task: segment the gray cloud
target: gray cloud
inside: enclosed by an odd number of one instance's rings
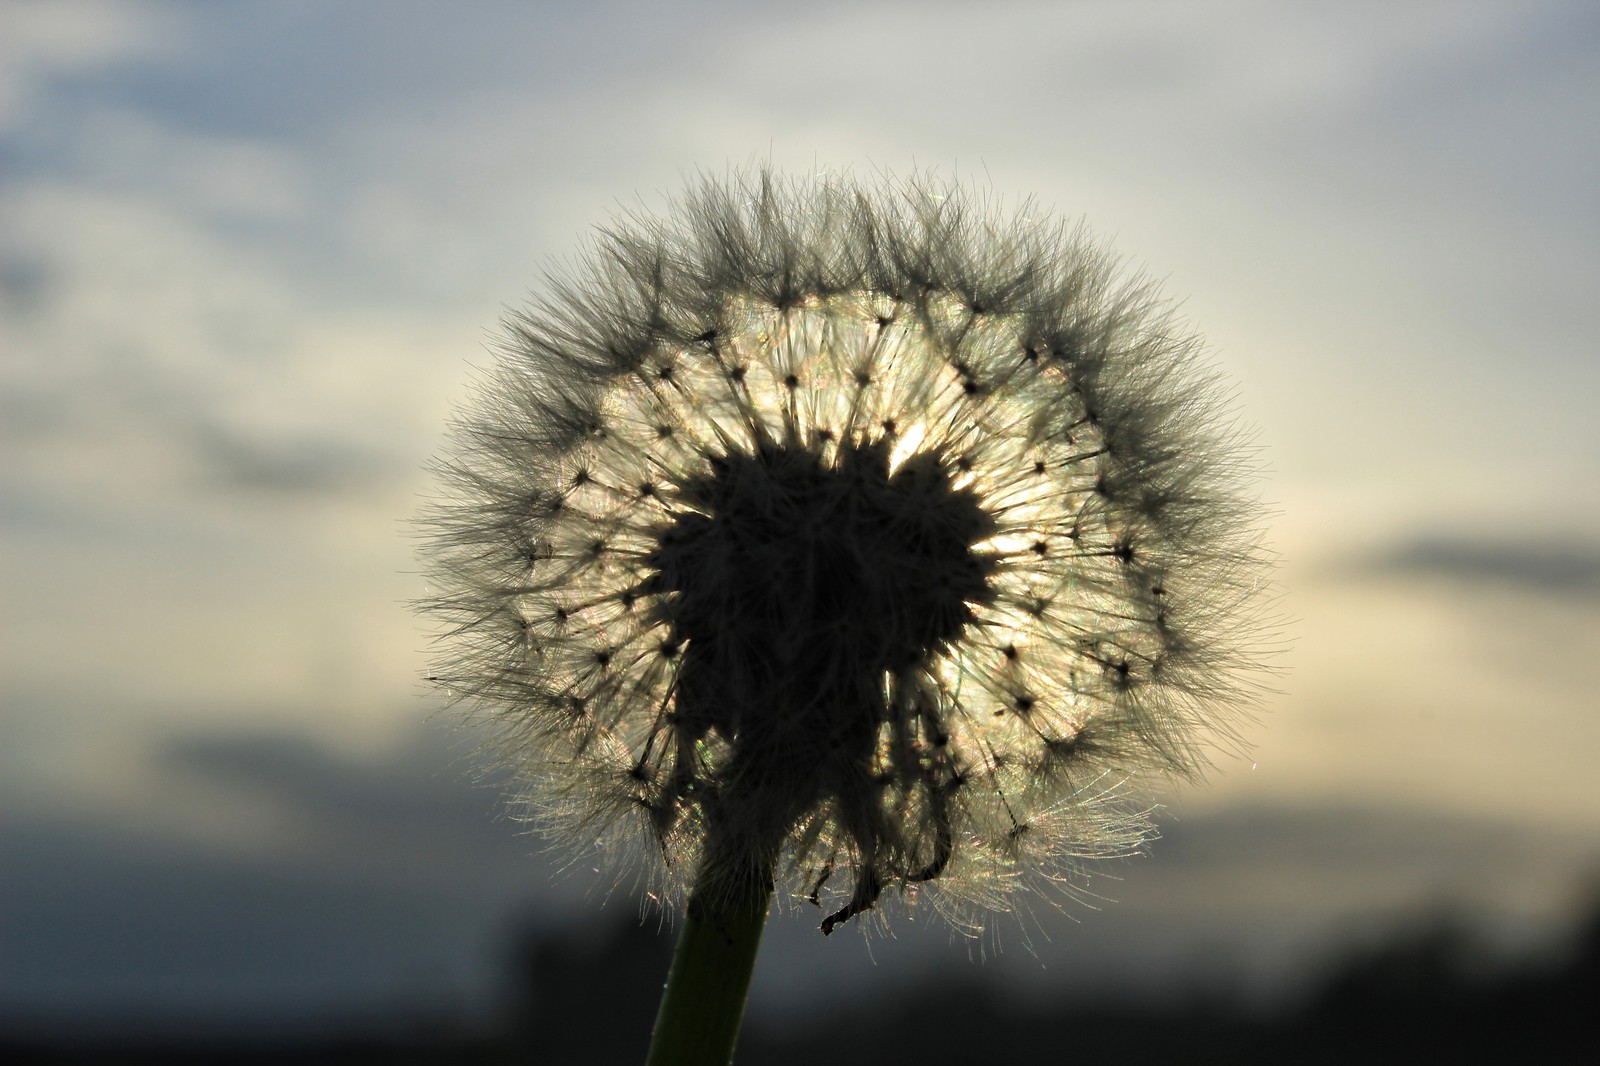
[[[317,494],[367,486],[386,481],[402,471],[396,457],[329,436],[256,442],[219,424],[196,420],[191,427],[193,448],[207,471],[207,481],[216,487],[258,492]]]
[[[0,252],[0,304],[9,314],[20,315],[27,314],[39,305],[50,284],[50,267],[40,256]]]
[[[474,783],[459,746],[441,729],[428,729],[382,757],[351,757],[292,734],[182,736],[156,754],[157,767],[168,782],[189,789],[195,805],[242,802],[287,830],[287,841],[240,838],[205,844],[152,831],[131,834],[98,824],[49,818],[36,806],[15,802],[0,826],[0,852],[7,856],[0,884],[0,1017],[62,1018],[120,1016],[138,1021],[323,1019],[356,1012],[398,1013],[412,1003],[490,1007],[505,955],[504,930],[529,909],[553,923],[576,912],[589,887],[576,878],[555,881],[538,842],[496,817],[497,793]]]
[[[360,758],[336,752],[302,735],[277,732],[248,735],[190,735],[177,738],[158,754],[162,767],[213,789],[249,788],[261,791],[306,819],[331,826],[337,823],[363,830],[381,822],[409,826],[429,825],[452,835],[465,827],[483,825],[497,804],[495,791],[475,784],[475,763],[465,744],[442,728],[424,728],[406,743],[382,757]]]
[[[535,842],[492,818],[496,794],[470,782],[460,738],[432,728],[380,757],[347,756],[294,734],[180,736],[162,750],[158,762],[169,779],[193,786],[196,803],[244,799],[280,814],[304,841],[288,851],[199,845],[157,835],[129,836],[81,823],[40,822],[15,813],[0,825],[7,874],[0,887],[0,933],[8,946],[0,983],[0,1012],[62,1017],[118,1009],[148,1016],[301,1018],[335,1009],[395,1009],[418,996],[448,995],[479,1009],[490,1006],[514,924],[538,931],[632,919],[638,901],[631,885],[614,894],[606,911],[581,877],[554,884]],[[792,1018],[818,1001],[884,993],[936,965],[985,983],[1068,986],[1081,995],[1151,994],[1250,980],[1282,994],[1311,978],[1353,923],[1421,916],[1468,884],[1490,904],[1511,902],[1531,884],[1556,885],[1600,860],[1593,847],[1523,827],[1403,808],[1354,806],[1332,808],[1237,808],[1169,823],[1147,859],[1103,869],[1089,888],[1116,903],[1038,912],[1032,950],[1009,950],[979,970],[966,964],[974,949],[925,916],[899,910],[893,941],[878,941],[870,954],[851,938],[822,940],[809,908],[792,909],[774,921],[767,950],[786,965],[757,971],[757,1011]],[[1000,922],[1001,940],[1017,949],[1016,922]]]
[[[1465,584],[1492,584],[1509,586],[1544,595],[1589,599],[1600,598],[1600,543],[1535,535],[1524,539],[1486,538],[1425,534],[1392,545],[1353,563],[1354,570],[1371,574],[1395,574],[1438,577]]]
[[[428,994],[484,990],[482,929],[473,929],[485,907],[498,911],[515,905],[516,893],[503,881],[481,887],[476,908],[461,885],[453,893],[413,882],[374,883],[345,871],[298,868],[203,850],[168,840],[131,839],[86,827],[20,825],[14,817],[0,834],[13,880],[3,887],[5,964],[0,970],[0,1015],[44,1018],[121,1016],[148,1023],[166,1018],[273,1019],[288,1013],[304,1017],[398,1007],[419,975],[429,977]]]
[[[505,806],[492,778],[481,772],[470,748],[440,728],[421,729],[410,742],[380,757],[364,758],[343,755],[300,735],[269,732],[252,736],[188,736],[177,739],[157,755],[163,772],[191,785],[199,797],[214,796],[250,802],[296,828],[296,840],[287,851],[277,851],[277,861],[349,880],[430,886],[451,894],[473,881],[497,884],[547,881],[542,843],[505,818]],[[582,894],[583,886],[559,885],[541,891],[545,899],[571,902]]]

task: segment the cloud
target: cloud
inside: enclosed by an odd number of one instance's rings
[[[0,260],[0,297],[12,312],[0,326],[0,343],[10,354],[3,369],[5,464],[61,496],[77,496],[105,509],[142,507],[159,498],[182,511],[196,493],[218,488],[312,495],[355,489],[385,490],[416,469],[438,426],[425,385],[430,372],[448,380],[459,376],[457,361],[440,357],[447,337],[467,352],[478,337],[472,327],[394,308],[324,304],[314,288],[258,245],[217,232],[164,194],[116,192],[70,183],[32,183],[11,190],[19,221]]]
[[[1375,575],[1407,575],[1438,578],[1465,585],[1488,584],[1514,588],[1544,596],[1585,599],[1600,599],[1600,542],[1535,535],[1522,540],[1441,535],[1419,535],[1378,550],[1350,564],[1355,571]]]
[[[168,57],[178,52],[183,41],[178,20],[152,5],[109,2],[105,0],[53,0],[49,3],[8,3],[5,9],[5,33],[0,36],[0,133],[7,132],[32,115],[32,110],[51,83],[72,76],[83,76],[128,62]]]
[[[249,789],[298,818],[336,835],[348,831],[359,835],[380,824],[416,830],[420,836],[438,830],[441,840],[453,837],[464,828],[485,826],[497,804],[495,793],[469,783],[470,765],[463,765],[462,744],[442,728],[421,729],[390,751],[367,757],[339,752],[298,733],[271,732],[244,736],[191,734],[177,738],[157,755],[167,773],[183,775],[206,790]]]
[[[330,435],[258,442],[221,425],[200,423],[194,427],[194,447],[209,473],[204,480],[220,488],[288,494],[316,494],[368,487],[391,480],[401,469],[393,452],[379,452]]]
[[[554,881],[536,842],[494,817],[497,795],[472,781],[454,741],[443,729],[428,729],[381,753],[342,752],[290,733],[180,735],[155,755],[163,782],[186,791],[190,809],[254,809],[231,833],[196,836],[178,825],[137,830],[105,820],[52,817],[47,806],[13,801],[0,828],[6,875],[0,879],[0,940],[7,946],[0,974],[0,1016],[77,1017],[121,1013],[136,1020],[328,1018],[342,1012],[400,1010],[409,1002],[488,1004],[504,951],[500,938],[513,919],[532,908],[553,924],[578,911],[590,888],[579,876]]]
[[[633,916],[637,902],[631,885],[617,892],[603,914],[592,874],[555,881],[533,842],[491,818],[496,795],[468,781],[459,738],[432,727],[385,751],[353,754],[289,733],[181,735],[157,754],[163,776],[188,788],[195,806],[248,801],[295,830],[286,836],[203,842],[157,831],[117,832],[102,823],[48,821],[23,805],[0,825],[9,876],[0,885],[0,931],[7,943],[7,969],[0,976],[0,1014],[26,1009],[44,1017],[73,1017],[119,1008],[149,1016],[290,1019],[341,1009],[395,1009],[407,996],[453,994],[470,1006],[488,1006],[514,924],[536,932]],[[1350,806],[1325,808],[1237,807],[1170,823],[1148,859],[1105,867],[1089,887],[1116,903],[1037,913],[1032,950],[1009,950],[969,977],[1030,988],[1069,986],[1084,996],[1182,990],[1188,982],[1279,981],[1278,992],[1306,979],[1353,922],[1390,923],[1421,914],[1442,901],[1556,922],[1563,885],[1600,857],[1566,835],[1407,808]],[[878,940],[870,953],[849,938],[823,941],[808,908],[790,906],[773,924],[767,950],[787,963],[757,980],[761,1011],[790,1018],[822,999],[869,995],[913,978],[932,964],[962,968],[971,948],[922,913],[897,909],[894,940]],[[1016,923],[1000,921],[997,933],[1017,949]]]

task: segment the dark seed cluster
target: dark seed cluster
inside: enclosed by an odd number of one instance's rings
[[[1143,773],[1197,774],[1205,735],[1226,731],[1261,604],[1255,508],[1238,489],[1243,459],[1192,340],[1137,283],[1118,282],[1105,257],[1056,224],[990,216],[954,187],[911,183],[872,193],[844,180],[788,184],[765,174],[701,186],[665,221],[636,218],[605,233],[587,270],[509,323],[500,368],[439,465],[450,491],[429,517],[433,610],[448,624],[436,676],[452,697],[482,706],[538,820],[582,844],[635,844],[679,887],[704,867],[776,869],[796,895],[828,907],[824,930],[874,906],[886,889],[926,886],[954,917],[998,906],[1022,883],[1069,877],[1083,859],[1135,849],[1149,830],[1135,783]]]

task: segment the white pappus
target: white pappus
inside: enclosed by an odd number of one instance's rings
[[[1085,860],[1135,851],[1152,831],[1141,780],[1201,772],[1207,742],[1229,742],[1248,698],[1263,616],[1261,510],[1249,492],[1251,457],[1198,342],[1154,292],[1071,226],[997,210],[955,185],[927,178],[870,187],[841,176],[791,180],[761,171],[701,181],[663,218],[627,217],[601,230],[584,266],[506,322],[497,365],[436,462],[443,490],[423,519],[432,595],[423,605],[442,625],[433,679],[491,723],[522,803],[544,833],[645,859],[668,890],[769,878],[825,908],[824,931],[877,905],[883,893],[917,891],[964,928],[1040,880],[1068,884]]]

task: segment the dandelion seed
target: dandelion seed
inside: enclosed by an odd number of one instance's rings
[[[643,857],[671,896],[764,902],[773,882],[825,908],[824,932],[911,891],[960,923],[1036,884],[1071,877],[1087,859],[1134,850],[1150,830],[1136,784],[1149,775],[1197,776],[1208,740],[1229,738],[1260,605],[1256,509],[1239,484],[1247,468],[1218,386],[1186,333],[1143,281],[1120,280],[1112,261],[1078,232],[1033,215],[999,219],[956,187],[921,180],[870,190],[840,176],[790,183],[765,173],[697,186],[668,219],[630,218],[603,231],[587,268],[508,321],[499,365],[438,466],[448,491],[429,517],[431,576],[441,592],[425,606],[447,623],[436,681],[483,708],[534,818],[567,840]]]

